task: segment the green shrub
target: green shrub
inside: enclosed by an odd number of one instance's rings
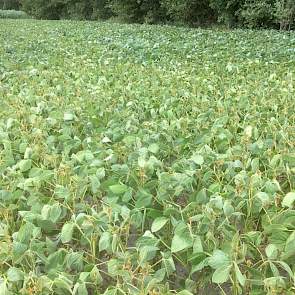
[[[231,0],[227,1],[223,0],[210,0],[210,7],[214,10],[218,17],[218,22],[224,24],[228,25],[230,27],[236,26],[239,22],[239,15],[240,9],[244,3],[246,1],[244,0]]]
[[[112,15],[107,0],[22,0],[22,6],[25,11],[29,14],[39,19],[81,19],[79,20],[88,19],[97,19],[99,18],[104,19],[108,18]]]
[[[159,0],[143,0],[139,1],[137,0],[109,0],[108,5],[115,16],[124,21],[130,22],[134,22],[143,23],[143,22],[150,23],[155,23],[166,20],[166,10],[164,6],[162,6]]]
[[[271,27],[274,23],[274,1],[272,0],[247,0],[243,6],[241,10],[240,16],[243,23],[247,26],[252,28],[265,27]]]
[[[120,18],[121,19],[128,22],[142,22],[144,16],[140,8],[140,4],[139,1],[135,0],[110,0],[109,2],[109,6],[114,14]]]
[[[60,19],[61,15],[65,15],[64,11],[65,5],[67,2],[66,0],[22,0],[22,6],[23,10],[27,12],[28,14],[40,19]]]
[[[60,15],[62,18],[73,19],[83,20],[84,19],[90,19],[92,16],[93,10],[92,1],[90,0],[75,0],[77,1],[72,1],[63,3],[63,9],[60,11],[63,11],[63,15],[61,12]]]
[[[30,17],[23,11],[9,10],[8,10],[0,10],[0,19],[25,19]]]
[[[109,6],[108,5],[108,0],[93,0],[93,7],[92,14],[91,18],[95,20],[96,19],[107,19],[114,15],[113,14]]]
[[[162,0],[161,2],[163,7],[166,9],[169,16],[171,20],[184,23],[193,24],[198,24],[198,25],[210,22],[215,19],[215,13],[209,5],[209,1],[187,0]]]

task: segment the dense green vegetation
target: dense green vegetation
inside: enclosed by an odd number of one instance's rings
[[[105,294],[180,294],[234,294],[269,295],[294,294],[295,250],[295,131],[294,98],[295,58],[295,34],[288,32],[239,30],[227,31],[196,30],[163,26],[133,25],[66,21],[0,20],[0,294],[74,294],[78,295]]]
[[[295,20],[295,0],[0,0],[0,8],[5,9],[15,9],[20,7],[28,13],[37,18],[46,19],[93,19],[91,20],[114,18],[125,22],[154,23],[176,23],[197,26],[209,25],[220,23],[231,27],[270,28],[290,29],[294,28]]]

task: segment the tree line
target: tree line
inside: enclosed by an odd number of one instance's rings
[[[20,0],[0,0],[0,9],[5,10],[19,10],[21,5],[20,2]]]
[[[232,27],[269,28],[292,29],[295,25],[295,0],[0,0],[0,8],[7,9],[15,9],[20,8],[36,18],[45,19],[85,19],[94,20],[101,19],[116,18],[125,22],[150,23],[176,23],[197,26],[219,23]]]

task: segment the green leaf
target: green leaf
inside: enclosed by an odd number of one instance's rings
[[[64,115],[63,120],[64,118],[64,121],[68,122],[69,121],[73,121],[75,117],[73,113],[69,112],[65,112]]]
[[[246,278],[245,277],[241,272],[237,263],[235,261],[234,263],[235,273],[238,280],[241,286],[244,286],[246,281]]]
[[[98,266],[94,266],[90,272],[90,277],[89,275],[91,282],[92,282],[97,285],[100,285],[103,281],[103,279],[98,268],[96,267]]]
[[[234,212],[234,209],[229,200],[225,200],[223,207],[223,210],[226,217],[230,217]]]
[[[31,238],[32,234],[32,228],[34,227],[33,225],[29,223],[22,224],[17,235],[17,241],[22,242],[20,243],[28,244]]]
[[[95,174],[98,179],[101,180],[105,177],[105,168],[101,167],[96,170],[96,174]]]
[[[208,267],[208,259],[206,258],[202,260],[198,263],[192,266],[191,273],[192,274],[199,271],[204,269],[207,265]]]
[[[178,291],[177,295],[192,295],[194,294],[186,290],[183,290],[179,292]]]
[[[49,213],[49,220],[53,222],[54,223],[56,223],[59,219],[61,215],[62,211],[61,206],[59,203],[55,203],[55,204],[51,206]]]
[[[10,267],[7,272],[7,277],[9,281],[13,282],[22,281],[24,277],[24,272],[19,269],[15,267]]]
[[[268,194],[264,192],[259,192],[255,195],[261,202],[263,207],[264,207],[270,204],[271,200],[270,202],[270,198]]]
[[[220,268],[229,266],[231,263],[231,262],[228,255],[223,252],[224,251],[218,250],[214,250],[213,254],[210,258],[209,256],[208,262],[209,266],[213,268],[214,269],[218,269]]]
[[[21,160],[18,164],[18,166],[21,172],[25,172],[31,169],[32,165],[32,161],[31,159],[27,159],[25,160]]]
[[[121,270],[122,270],[123,266],[123,262],[118,259],[110,259],[107,263],[108,272],[111,276],[115,276],[119,275]]]
[[[193,246],[193,253],[199,253],[203,252],[203,247],[201,237],[197,235],[197,236],[194,237]]]
[[[276,263],[280,265],[289,275],[292,280],[294,280],[294,274],[292,270],[288,264],[282,261],[276,261]]]
[[[19,242],[14,242],[13,244],[13,248],[12,255],[15,260],[19,259],[26,251],[27,249],[27,245]]]
[[[218,284],[222,284],[228,281],[230,275],[231,267],[232,266],[223,266],[221,267],[216,269],[212,276],[212,282]]]
[[[140,248],[139,253],[139,260],[141,265],[146,262],[154,258],[156,254],[156,253],[159,249],[158,247],[152,246],[144,246]]]
[[[93,194],[96,194],[99,190],[101,184],[99,180],[96,176],[90,176],[91,190]]]
[[[58,277],[54,279],[54,284],[57,288],[71,292],[72,286],[72,281],[66,277],[62,275],[59,275]]]
[[[103,294],[104,295],[118,295],[119,291],[117,288],[116,288],[111,287],[107,289]]]
[[[112,235],[111,250],[114,254],[115,253],[117,249],[119,241],[118,235],[116,233]]]
[[[61,233],[61,239],[62,243],[67,243],[71,241],[72,239],[73,232],[74,228],[74,223],[67,223],[63,225]]]
[[[266,247],[265,251],[268,258],[272,260],[276,259],[278,255],[278,249],[274,244],[270,244]]]
[[[0,295],[12,295],[12,294],[8,289],[6,281],[0,280]]]
[[[140,190],[136,195],[137,201],[136,199],[135,206],[137,208],[146,208],[150,206],[152,202],[153,196],[145,191],[144,190]]]
[[[201,155],[196,154],[195,156],[194,154],[191,158],[192,161],[196,164],[201,166],[204,162],[204,159],[202,155]]]
[[[79,281],[83,282],[87,282],[90,275],[90,272],[81,272],[79,275]]]
[[[33,153],[33,149],[28,147],[27,147],[24,154],[24,159],[30,159]]]
[[[82,283],[78,282],[79,283],[76,283],[74,287],[73,292],[72,294],[75,295],[88,295],[88,291],[87,290],[86,285],[83,281]]]
[[[149,151],[154,154],[157,154],[159,150],[159,148],[158,144],[154,143],[152,144],[148,147],[148,149]]]
[[[278,269],[275,264],[271,261],[267,262],[269,263],[269,265],[274,277],[279,277],[280,275],[280,273]]]
[[[295,200],[295,192],[290,192],[288,193],[287,193],[282,202],[282,205],[283,207],[287,207],[292,208]]]
[[[152,224],[151,229],[152,232],[156,232],[160,230],[161,228],[165,226],[165,225],[168,221],[169,219],[165,217],[159,217],[155,219]]]
[[[117,194],[115,195],[119,195],[123,194],[128,191],[128,186],[127,186],[123,184],[115,184],[117,185],[112,185],[109,187],[112,193]]]
[[[174,272],[176,271],[176,267],[175,266],[174,261],[170,252],[168,251],[166,252],[161,252],[162,258],[162,266],[165,268],[167,276],[170,276]]]
[[[83,260],[83,253],[81,252],[69,252],[66,256],[66,258],[65,259],[67,268],[81,272],[83,268],[84,263]]]
[[[65,200],[66,200],[66,201],[70,199],[71,193],[69,189],[69,188],[59,185],[57,185],[54,191],[55,196],[60,199]]]
[[[111,233],[107,232],[103,232],[103,233],[100,238],[99,243],[99,250],[100,252],[106,250],[110,249],[111,247],[112,239],[112,237]]]
[[[158,281],[158,283],[163,281],[165,277],[166,273],[166,272],[165,268],[160,268],[162,269],[157,270],[153,276],[156,281],[157,283]]]
[[[276,168],[277,167],[279,163],[282,158],[283,157],[279,154],[275,155],[274,155],[270,162],[270,166],[273,168]]]
[[[285,244],[285,248],[283,253],[282,254],[282,259],[285,260],[289,259],[290,257],[295,256],[295,232],[292,232],[290,236],[288,238]]]
[[[190,247],[192,247],[193,243],[193,241],[189,230],[187,225],[183,223],[181,223],[176,227],[175,232],[172,240],[171,247],[171,252],[173,253],[181,251]]]

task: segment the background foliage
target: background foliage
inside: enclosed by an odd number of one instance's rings
[[[0,11],[1,9],[6,10],[18,10],[20,7],[20,1],[18,0],[0,0]]]
[[[239,27],[243,26],[253,28],[274,28],[289,29],[294,28],[295,18],[295,1],[291,0],[19,0],[0,0],[0,6],[4,9],[16,9],[21,5],[23,10],[37,18],[48,19],[106,19],[114,17],[125,22],[154,23],[163,23],[170,22],[191,25],[208,25],[218,23],[231,27]]]

